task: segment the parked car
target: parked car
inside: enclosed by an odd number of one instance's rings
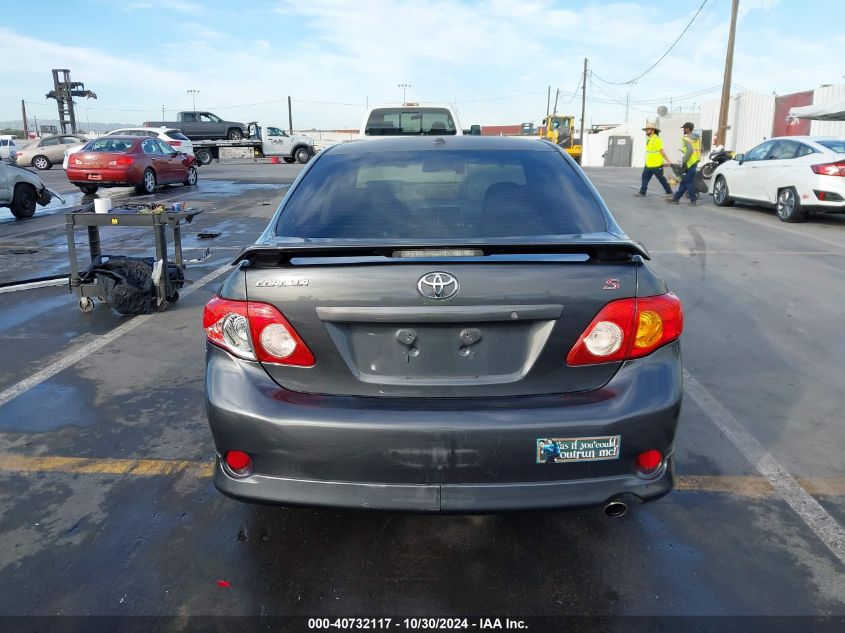
[[[78,152],[69,157],[67,172],[68,180],[86,193],[95,193],[99,187],[134,186],[141,193],[151,194],[161,184],[183,183],[190,186],[196,184],[198,175],[194,157],[175,150],[159,139],[133,136],[104,136],[88,143]]]
[[[39,139],[16,151],[12,159],[17,166],[33,166],[40,170],[50,169],[53,165],[62,162],[65,150],[70,146],[77,145],[84,145],[89,140],[77,135],[55,135]]]
[[[7,161],[7,162],[11,161],[11,154],[17,151],[17,146],[13,139],[7,138],[0,138],[0,160]]]
[[[64,203],[62,196],[48,189],[36,173],[8,164],[0,159],[0,207],[8,207],[16,219],[30,218],[35,213],[36,205],[47,206],[55,196]]]
[[[165,128],[154,129],[150,128],[136,127],[138,128],[124,128],[108,132],[105,136],[134,136],[150,138],[158,138],[166,143],[178,151],[193,156],[194,152],[192,142],[178,130]],[[82,149],[85,144],[71,147],[65,150],[63,162],[63,167],[66,171],[68,164],[68,157]]]
[[[775,208],[779,219],[785,222],[800,222],[811,212],[845,213],[845,140],[826,137],[792,136],[772,138],[720,165],[714,172],[712,193],[716,204],[723,207],[732,206],[736,202],[746,202]]]
[[[536,139],[468,136],[379,139],[334,145],[317,154],[286,195],[260,239],[236,258],[238,265],[205,308],[207,413],[217,452],[213,483],[225,494],[243,500],[389,510],[461,512],[603,504],[608,515],[621,515],[631,499],[655,499],[672,489],[674,437],[682,398],[681,334],[683,319],[680,301],[647,264],[648,252],[626,236],[582,171],[560,147]]]

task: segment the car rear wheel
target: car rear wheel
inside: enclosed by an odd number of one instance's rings
[[[295,160],[300,164],[306,164],[310,159],[311,155],[309,151],[305,147],[301,147],[296,150],[294,156]]]
[[[195,157],[198,162],[202,165],[207,165],[211,163],[213,158],[212,154],[209,150],[205,149],[200,149],[195,152]]]
[[[196,185],[198,179],[198,175],[197,170],[195,166],[189,166],[187,173],[186,178],[183,183],[188,186],[192,186]]]
[[[144,173],[142,179],[142,184],[135,188],[140,193],[150,194],[154,193],[157,185],[157,179],[153,170],[148,168]]]
[[[782,221],[790,223],[799,222],[805,220],[805,213],[801,208],[801,204],[796,191],[793,187],[788,187],[780,190],[778,194],[776,209],[778,217]]]
[[[243,140],[243,131],[237,128],[229,129],[228,136],[228,140]]]
[[[727,183],[724,177],[720,175],[716,180],[714,186],[714,201],[717,206],[724,207],[734,206],[734,200],[729,195],[729,191]]]
[[[35,189],[32,185],[24,183],[18,183],[15,187],[10,209],[15,218],[22,219],[32,217],[36,208],[36,193]]]
[[[291,157],[284,157],[283,159],[285,163],[290,164],[291,164],[295,163],[295,159]]]
[[[85,194],[92,195],[96,193],[99,189],[98,185],[78,185],[81,191]]]
[[[33,158],[32,163],[33,166],[40,170],[46,170],[52,168],[52,163],[47,157],[42,155],[38,155]]]

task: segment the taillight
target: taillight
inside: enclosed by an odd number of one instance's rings
[[[845,160],[839,162],[811,165],[811,168],[814,173],[819,175],[838,176],[845,177]]]
[[[134,159],[129,156],[120,156],[116,159],[108,162],[106,166],[129,166],[134,163]]]
[[[178,140],[169,140],[168,139],[167,144],[174,147],[178,147],[182,145],[182,142]]]
[[[606,304],[579,338],[567,356],[566,363],[573,366],[613,362],[642,357],[649,354],[660,347],[679,338],[683,329],[683,315],[681,302],[673,292],[658,296],[622,299]]]
[[[204,307],[203,324],[209,341],[242,358],[279,364],[310,367],[315,364],[314,356],[289,322],[274,306],[265,303],[236,301],[215,297]]]

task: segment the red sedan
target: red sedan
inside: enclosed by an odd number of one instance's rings
[[[107,136],[89,142],[79,151],[70,156],[66,172],[71,183],[78,186],[84,193],[95,193],[99,187],[134,186],[139,193],[152,194],[160,184],[182,183],[189,186],[195,185],[198,178],[195,157],[176,151],[170,146],[156,138],[125,136]]]

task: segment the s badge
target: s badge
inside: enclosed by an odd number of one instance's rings
[[[615,290],[621,288],[621,283],[619,279],[612,278],[608,279],[604,282],[603,290]]]

